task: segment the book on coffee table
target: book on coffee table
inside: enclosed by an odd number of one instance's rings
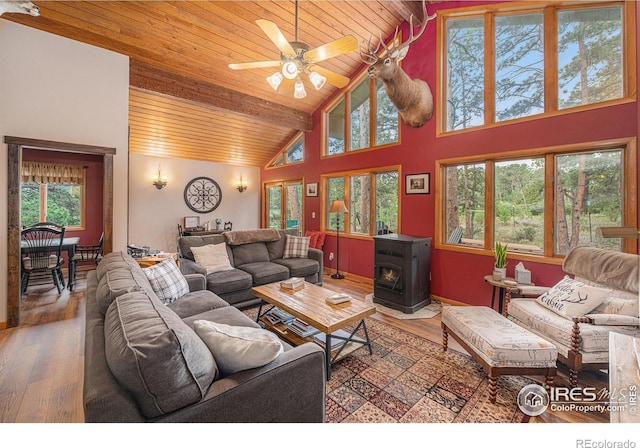
[[[314,337],[314,341],[323,347],[326,347],[326,333],[317,333]],[[336,338],[332,337],[331,342],[331,348],[332,350],[339,347],[345,343],[346,341]],[[338,330],[334,332],[333,331],[332,336],[338,336],[347,338],[351,335],[349,333],[343,330]]]
[[[293,277],[286,280],[280,282],[280,287],[284,289],[291,290],[295,290],[303,288],[305,284],[305,282],[304,278],[298,277]]]

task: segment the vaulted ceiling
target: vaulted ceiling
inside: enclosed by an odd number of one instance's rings
[[[34,17],[23,14],[4,14],[1,18],[130,56],[130,152],[163,157],[174,157],[250,166],[263,166],[299,130],[309,131],[311,127],[311,114],[336,92],[337,88],[327,84],[318,92],[306,81],[306,98],[294,99],[292,84],[283,83],[276,93],[264,79],[274,72],[274,68],[231,70],[227,65],[231,63],[280,59],[280,52],[256,23],[257,18],[274,22],[289,42],[295,40],[295,1],[262,1],[39,1],[35,0],[41,15]],[[423,18],[422,2],[397,0],[300,0],[298,7],[298,39],[313,48],[351,34],[361,43],[373,36],[390,36],[399,24],[414,14],[417,22]],[[361,65],[358,50],[323,61],[320,66],[349,78]]]

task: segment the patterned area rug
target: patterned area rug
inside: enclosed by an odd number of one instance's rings
[[[442,305],[441,302],[432,300],[430,304],[410,314],[406,314],[401,311],[386,307],[380,304],[373,302],[373,294],[367,294],[365,298],[364,302],[374,305],[377,311],[381,313],[395,318],[401,320],[424,319],[433,318],[441,312]]]
[[[531,381],[519,376],[503,376],[499,378],[496,404],[491,404],[489,400],[488,379],[481,366],[469,356],[450,349],[446,352],[442,352],[442,346],[377,320],[366,318],[366,324],[373,347],[373,356],[363,347],[332,366],[331,379],[327,382],[326,422],[331,423],[389,423],[393,422],[434,423],[462,422],[469,423],[509,423],[528,421],[516,404],[517,392]],[[254,319],[258,309],[252,308],[244,312]]]

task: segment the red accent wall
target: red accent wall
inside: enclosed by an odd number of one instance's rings
[[[400,145],[377,150],[351,154],[324,159],[320,159],[320,110],[313,113],[313,130],[305,134],[305,164],[261,171],[261,181],[268,181],[304,177],[305,182],[320,182],[320,174],[391,165],[402,165],[401,193],[401,233],[418,236],[433,236],[435,228],[435,161],[441,159],[585,142],[637,136],[640,125],[638,103],[630,103],[585,111],[436,138],[436,116],[417,130],[402,124]],[[491,287],[482,279],[492,271],[493,257],[431,249],[431,294],[452,300],[475,305],[490,305]],[[429,25],[420,39],[413,43],[403,64],[403,68],[411,77],[425,79],[436,97],[436,33],[434,23]],[[373,241],[340,236],[340,271],[370,278],[373,274]],[[553,284],[564,275],[560,266],[529,262],[525,262],[532,273],[532,281],[537,284]],[[431,195],[404,195],[404,175],[431,172]],[[305,216],[304,229],[314,230],[320,228],[320,198],[305,198]],[[335,260],[329,263],[328,254],[336,251],[335,237],[328,235],[324,248],[326,266],[335,270]],[[476,2],[452,2],[440,5],[429,5],[429,14],[433,13],[435,7],[442,9],[479,4]],[[508,275],[512,275],[516,263],[512,260],[508,267]],[[406,22],[401,28],[404,36],[408,34]]]
[[[94,155],[30,149],[24,148],[22,154],[23,161],[36,161],[54,163],[74,164],[86,166],[85,177],[85,229],[76,231],[65,231],[65,236],[70,237],[75,236],[80,238],[80,244],[88,245],[92,245],[97,243],[103,231],[103,157]],[[65,262],[66,264],[66,253],[64,253]]]

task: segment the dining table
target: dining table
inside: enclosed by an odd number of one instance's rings
[[[76,268],[76,264],[74,258],[75,252],[80,239],[79,237],[64,237],[62,241],[61,250],[66,251],[68,259],[68,277],[67,286],[69,290],[73,290],[75,284]],[[21,251],[24,253],[29,253],[38,250],[38,247],[28,247],[25,241],[21,241]],[[55,247],[59,244],[59,239],[54,239],[47,245]]]

